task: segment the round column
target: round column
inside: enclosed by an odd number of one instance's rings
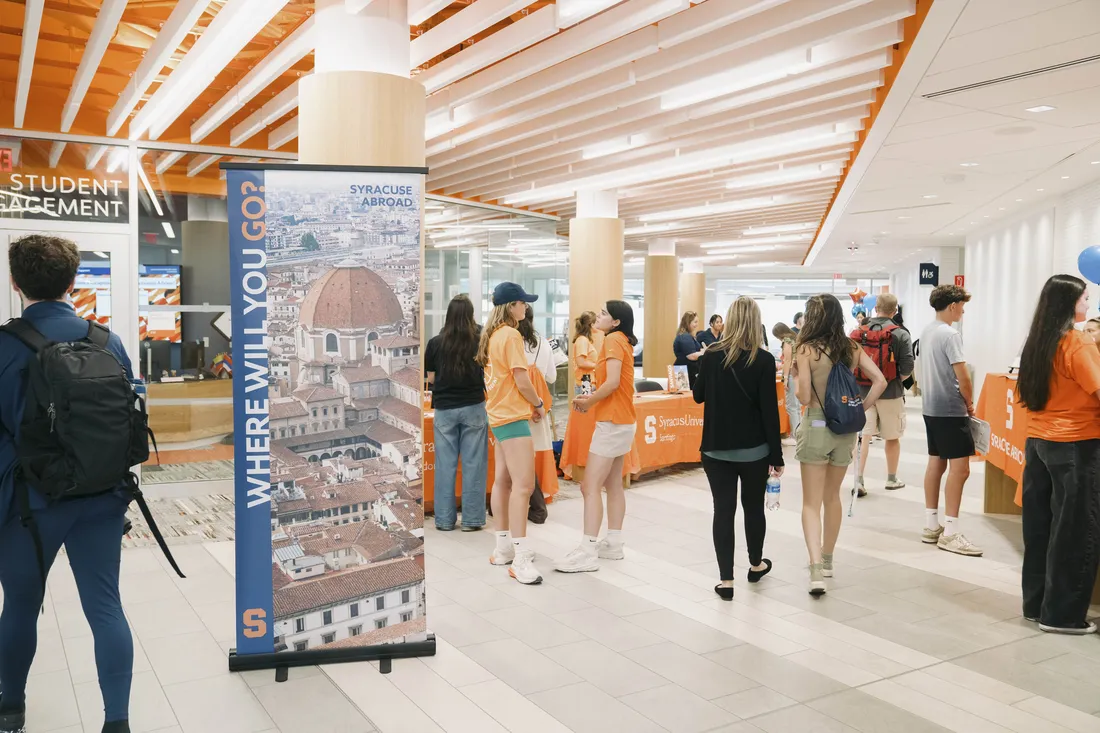
[[[675,361],[673,345],[681,313],[679,309],[679,269],[674,242],[670,240],[659,240],[650,245],[649,254],[645,262],[645,284],[643,366],[644,376],[648,378],[667,378],[668,367]]]
[[[317,37],[323,39],[315,53],[315,72],[299,81],[299,161],[308,164],[332,164],[422,167],[425,163],[425,90],[420,83],[409,78],[410,50],[406,0],[375,0],[358,13],[348,13],[344,0],[315,0]]]
[[[693,311],[697,313],[700,319],[700,330],[707,328],[711,314],[706,313],[706,280],[702,264],[697,261],[685,261],[683,265],[683,271],[680,277],[680,306],[679,310],[681,314],[688,311]]]
[[[618,217],[617,193],[613,191],[578,192],[577,201],[577,217],[571,220],[569,225],[570,255],[569,281],[570,285],[568,334],[571,342],[575,320],[586,310],[600,312],[607,300],[622,299],[623,294],[624,224]],[[569,385],[573,384],[573,362],[570,358]],[[572,389],[568,392],[572,400]]]

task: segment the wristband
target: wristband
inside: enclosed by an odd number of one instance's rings
[[[534,409],[542,409],[544,406],[544,402],[545,401],[541,400],[538,404],[534,406]]]

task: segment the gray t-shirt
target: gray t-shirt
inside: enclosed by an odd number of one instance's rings
[[[965,362],[961,335],[956,329],[936,319],[923,332],[920,340],[921,378],[920,386],[923,402],[923,414],[932,417],[968,417],[967,404],[960,391],[953,365]]]

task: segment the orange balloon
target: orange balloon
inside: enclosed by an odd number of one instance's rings
[[[863,291],[857,287],[858,288],[849,294],[853,302],[857,304],[860,303],[867,294],[865,291]]]

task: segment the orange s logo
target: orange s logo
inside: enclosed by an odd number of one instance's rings
[[[842,396],[842,402],[843,404],[847,404],[849,399],[848,396],[844,395],[846,396]]]
[[[251,609],[244,612],[243,616],[244,636],[248,638],[261,638],[267,635],[267,625],[265,620],[266,616],[266,612],[261,609]]]

